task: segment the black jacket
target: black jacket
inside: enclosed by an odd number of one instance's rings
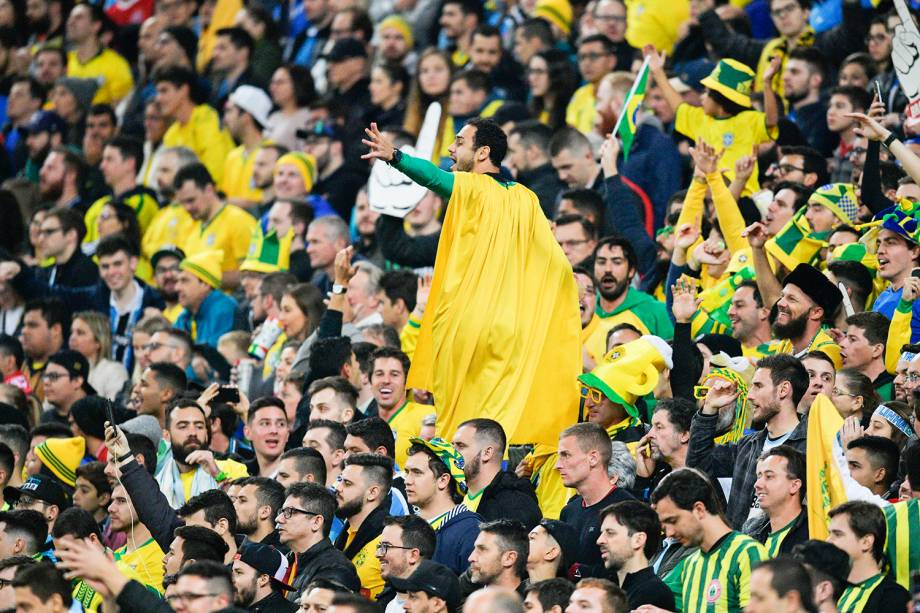
[[[744,437],[735,444],[716,445],[713,440],[716,434],[717,415],[705,415],[698,412],[693,418],[686,462],[687,466],[704,470],[712,479],[732,477],[732,484],[726,514],[730,524],[735,529],[740,530],[749,515],[754,497],[754,483],[756,479],[756,463],[762,451],[768,435],[766,428]],[[784,443],[804,453],[806,447],[807,419],[802,419]]]
[[[807,515],[807,510],[803,507],[800,513],[793,522],[793,526],[784,538],[776,555],[791,553],[794,546],[810,539]],[[771,532],[769,519],[764,513],[762,516],[752,521],[745,525],[745,532],[757,540],[761,543],[765,543]]]
[[[91,258],[84,254],[78,246],[76,250],[66,262],[45,268],[36,269],[37,275],[50,286],[81,287],[94,285],[99,279],[98,268]]]
[[[316,182],[311,191],[312,195],[320,195],[327,199],[336,212],[345,219],[350,219],[358,190],[367,182],[368,173],[366,171],[366,165],[360,166],[346,162],[327,177]]]
[[[306,587],[314,580],[319,578],[326,579],[342,584],[350,590],[356,592],[360,590],[360,581],[354,566],[351,562],[342,552],[335,548],[328,538],[324,538],[317,543],[301,553],[290,554],[297,566],[296,575],[293,580],[292,585],[296,590],[287,593],[287,600],[297,602]]]
[[[499,519],[510,519],[520,521],[529,530],[538,524],[542,518],[542,513],[532,484],[529,479],[519,478],[511,471],[500,471],[490,484],[483,490],[477,511],[485,521],[491,521]]]
[[[376,234],[377,242],[385,259],[402,267],[421,268],[434,265],[440,235],[440,231],[430,235],[414,237],[409,237],[405,232],[402,219],[387,215],[381,215],[377,225]]]
[[[596,543],[600,527],[599,512],[606,507],[617,502],[636,499],[626,490],[621,488],[613,488],[604,498],[590,506],[585,506],[583,498],[579,495],[573,496],[560,512],[560,520],[571,525],[577,531],[579,546],[575,558],[578,563],[578,570],[574,571],[579,578],[594,576],[603,576],[604,564],[598,547]],[[572,568],[569,575],[573,574]]]
[[[116,601],[120,609],[126,611],[131,611],[134,613],[173,613],[174,610],[167,602],[135,580],[130,580],[125,587],[117,597]]]
[[[123,467],[121,481],[137,512],[139,521],[146,526],[162,551],[168,551],[174,537],[174,531],[185,523],[170,506],[166,498],[162,493],[157,482],[149,472],[135,460],[131,460]]]
[[[280,592],[274,591],[269,596],[249,606],[247,610],[257,613],[293,613],[298,610],[298,605],[285,599]]]
[[[384,526],[384,519],[389,515],[390,503],[390,497],[386,496],[377,508],[368,515],[356,532],[354,537],[347,547],[348,535],[347,525],[339,534],[335,542],[335,547],[344,553],[350,561],[369,543],[380,535]]]
[[[550,163],[545,164],[530,170],[518,172],[517,180],[536,194],[541,208],[548,219],[554,219],[558,208],[556,197],[566,186],[559,179],[557,173]]]

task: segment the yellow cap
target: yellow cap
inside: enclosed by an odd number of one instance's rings
[[[83,437],[74,437],[70,438],[49,438],[35,448],[35,454],[48,469],[59,479],[71,487],[75,487],[76,471],[85,455],[85,441]]]
[[[317,174],[316,159],[311,155],[300,152],[289,152],[280,157],[276,162],[274,168],[274,173],[276,176],[281,165],[289,164],[295,166],[302,177],[307,194],[311,191],[316,180]]]
[[[411,48],[414,46],[414,39],[411,27],[406,19],[399,15],[392,15],[379,22],[378,31],[388,28],[395,29],[400,32],[405,40],[408,47]]]
[[[609,400],[623,406],[631,416],[638,417],[638,409],[634,406],[638,398],[652,391],[657,384],[662,371],[673,366],[671,359],[671,349],[664,340],[656,336],[648,335],[622,345],[615,346],[595,368],[592,372],[578,376],[579,381],[588,386],[601,391]]]
[[[556,26],[567,36],[571,34],[571,26],[573,18],[573,12],[569,0],[538,0],[532,14],[533,18],[542,18]]]
[[[202,251],[187,257],[180,263],[180,269],[187,271],[195,276],[205,283],[216,289],[220,287],[222,275],[222,269],[221,265],[224,255],[222,250],[211,250],[209,251]]]

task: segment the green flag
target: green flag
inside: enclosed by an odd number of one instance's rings
[[[630,90],[624,102],[622,111],[613,132],[621,139],[624,160],[627,159],[637,132],[637,117],[646,93],[649,75],[649,63],[647,57],[640,69],[636,80]]]

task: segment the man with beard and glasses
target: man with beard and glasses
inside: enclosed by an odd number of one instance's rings
[[[686,465],[705,471],[713,478],[733,478],[726,515],[730,524],[739,529],[746,520],[762,513],[754,491],[757,462],[764,452],[783,444],[805,452],[807,421],[800,421],[796,409],[809,384],[808,373],[798,359],[783,353],[762,358],[759,362],[748,391],[748,397],[752,419],[751,427],[757,431],[744,437],[736,443],[716,445],[713,440],[716,435],[716,424],[720,411],[727,405],[735,403],[739,393],[736,385],[724,380],[716,380],[706,396],[702,409],[693,417]]]
[[[181,261],[186,258],[184,252],[176,246],[165,246],[153,254],[150,261],[154,271],[154,280],[160,294],[165,303],[165,307],[162,312],[164,317],[172,323],[176,321],[183,308],[179,302],[177,285]]]
[[[594,278],[597,284],[598,298],[595,313],[601,319],[585,344],[588,352],[593,355],[601,355],[605,353],[607,332],[619,323],[631,323],[644,334],[650,334],[669,340],[673,337],[674,329],[665,304],[631,286],[638,269],[638,256],[630,241],[621,237],[606,237],[599,242],[594,254]]]
[[[831,322],[842,301],[842,296],[838,288],[816,268],[807,264],[800,264],[784,279],[781,296],[775,306],[776,316],[772,328],[776,340],[770,344],[769,352],[779,354],[790,354],[799,359],[811,351],[819,351],[828,355],[838,370],[842,367],[841,351],[839,346],[822,327],[826,320]]]
[[[600,532],[597,541],[605,567],[609,573],[616,574],[617,583],[626,593],[630,609],[635,609],[643,605],[653,605],[668,611],[674,610],[674,596],[668,587],[655,573],[649,564],[649,559],[654,556],[660,545],[662,528],[656,512],[647,504],[637,501],[624,501],[610,505],[600,512],[601,521]]]
[[[287,558],[275,548],[261,544],[245,543],[241,547],[232,564],[232,581],[235,593],[235,604],[249,611],[268,611],[280,613],[292,613],[297,610],[297,605],[285,599],[283,593],[292,589],[288,583],[291,572]]]
[[[193,399],[179,399],[166,413],[166,429],[171,447],[170,453],[162,459],[155,478],[172,508],[177,509],[193,497],[205,491],[216,488],[225,480],[248,476],[245,466],[233,460],[215,460],[213,453],[208,448],[210,441],[210,431],[204,409]]]
[[[425,520],[416,515],[398,516],[389,516],[384,519],[383,527],[377,547],[376,554],[380,564],[381,577],[388,582],[383,591],[378,595],[376,600],[379,605],[385,607],[386,613],[403,613],[407,594],[398,592],[392,585],[392,580],[407,579],[420,565],[425,560],[430,560],[434,554],[437,538],[435,532]]]
[[[392,458],[372,453],[359,453],[350,456],[335,486],[335,494],[338,505],[336,515],[345,521],[345,527],[336,539],[335,544],[354,565],[361,583],[361,594],[373,599],[381,592],[384,586],[380,563],[376,553],[390,505],[389,498],[393,472]]]

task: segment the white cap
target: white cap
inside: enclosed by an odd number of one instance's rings
[[[257,123],[263,127],[267,126],[268,118],[273,106],[271,99],[265,91],[257,87],[250,85],[241,85],[235,89],[229,98],[230,102],[251,115]]]

